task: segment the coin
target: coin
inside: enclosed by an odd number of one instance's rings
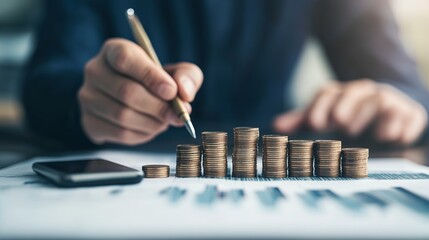
[[[234,144],[232,156],[232,161],[233,169],[232,173],[233,177],[256,177],[257,172],[256,163],[258,151],[259,132],[259,128],[243,127],[238,127],[233,129],[234,135]]]
[[[200,145],[185,144],[181,144],[176,146],[176,177],[197,177],[201,176],[201,149]]]
[[[228,161],[227,163],[228,149],[228,134],[225,132],[204,132],[201,134],[202,138],[203,160],[204,172],[204,176],[209,177],[225,177],[227,173],[227,167]]]
[[[289,156],[288,168],[289,170],[289,176],[294,177],[311,177],[313,174],[313,149],[314,141],[310,140],[290,140],[288,144]]]
[[[157,165],[153,164],[155,165],[146,165],[142,166],[142,169],[144,173],[144,177],[147,178],[165,178],[169,177],[170,171],[170,167],[167,165]]]
[[[340,167],[341,145],[341,141],[335,140],[317,140],[314,147],[315,157],[315,175],[321,177],[340,177]]]
[[[369,148],[343,148],[341,153],[342,167],[342,177],[359,178],[363,178],[368,177],[368,168]]]
[[[226,132],[203,132],[202,135],[203,164],[204,168],[204,176],[209,177],[225,177],[227,174],[227,159],[228,151],[227,147],[228,143],[228,137]]]
[[[287,170],[287,146],[288,138],[287,136],[273,135],[265,135],[262,137],[263,141],[263,156],[262,161],[263,165],[262,174],[264,177],[277,178],[282,178],[286,177],[287,173],[286,168]]]

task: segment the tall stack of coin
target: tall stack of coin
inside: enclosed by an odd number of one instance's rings
[[[315,175],[322,177],[340,177],[340,167],[341,145],[341,141],[333,140],[316,140],[315,143]]]
[[[313,172],[313,147],[314,141],[310,140],[289,140],[289,162],[288,166],[289,170],[289,176],[294,177],[311,177]]]
[[[276,178],[281,178],[286,177],[287,173],[287,146],[288,138],[287,136],[271,135],[265,135],[262,137],[263,141],[263,157],[262,161],[263,165],[262,175],[265,177]]]
[[[204,176],[209,177],[225,177],[227,173],[227,156],[228,152],[227,150],[228,138],[226,132],[203,132],[202,135],[203,162],[204,172]]]
[[[165,178],[169,177],[170,171],[170,167],[167,165],[159,165],[153,164],[155,165],[144,165],[142,168],[144,175],[145,178]]]
[[[184,145],[177,145],[176,152],[176,177],[201,177],[201,150],[200,145],[182,144]]]
[[[342,177],[359,178],[364,178],[368,176],[368,166],[369,148],[343,148],[342,151]]]
[[[257,170],[257,166],[256,161],[257,160],[259,133],[259,128],[239,127],[234,128],[234,145],[232,157],[233,169],[232,173],[233,177],[243,177],[247,178],[256,177]]]

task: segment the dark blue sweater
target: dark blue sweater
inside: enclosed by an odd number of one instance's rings
[[[37,47],[29,66],[28,75],[24,84],[23,100],[29,126],[41,134],[75,145],[89,145],[81,129],[79,118],[79,110],[76,94],[82,82],[84,64],[97,53],[105,40],[112,37],[133,39],[124,14],[127,8],[133,7],[146,29],[163,64],[185,61],[196,63],[204,71],[205,81],[193,104],[192,118],[198,130],[228,130],[232,127],[245,125],[258,126],[268,131],[274,116],[291,108],[285,93],[289,86],[291,75],[307,38],[312,35],[319,40],[339,80],[344,81],[363,78],[369,78],[394,85],[429,109],[429,96],[418,75],[415,64],[407,55],[400,41],[397,28],[387,1],[377,0],[326,0],[322,1],[302,0],[152,0],[145,1],[119,0],[53,0],[47,2],[47,11],[38,33]],[[185,129],[169,131],[155,141],[159,141],[179,132],[186,136]]]

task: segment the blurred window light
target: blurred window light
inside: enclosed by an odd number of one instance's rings
[[[426,85],[429,86],[429,33],[428,29],[429,23],[429,0],[392,0],[391,2],[393,11],[398,22],[402,35],[403,41],[411,55],[415,58],[422,76],[426,82]]]

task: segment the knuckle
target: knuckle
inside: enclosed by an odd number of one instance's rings
[[[126,71],[128,64],[128,60],[130,55],[127,47],[123,44],[114,43],[116,44],[112,44],[110,48],[111,58],[112,63],[116,69],[118,69],[120,71]]]
[[[114,65],[119,71],[126,71],[127,67],[127,63],[128,55],[127,51],[122,48],[119,48],[115,54],[113,59]]]
[[[120,85],[117,91],[117,97],[122,101],[126,103],[132,102],[137,93],[137,89],[131,84],[127,82],[125,82]]]
[[[117,118],[117,121],[123,124],[127,122],[128,122],[131,117],[132,112],[131,111],[130,109],[124,108],[120,108],[122,109],[118,110],[116,118]]]
[[[144,82],[146,86],[147,87],[152,90],[155,89],[156,85],[157,85],[157,81],[154,80],[154,76],[156,75],[155,70],[156,72],[155,68],[147,66],[142,68],[141,78]]]
[[[318,130],[319,128],[319,124],[316,114],[314,112],[310,112],[308,115],[308,125],[312,128]]]
[[[317,93],[316,98],[322,98],[322,97],[336,94],[340,91],[340,87],[341,88],[339,84],[335,83],[336,84],[329,84],[321,88],[319,92]]]
[[[131,132],[125,129],[121,129],[119,130],[118,130],[114,137],[115,138],[119,141],[124,143],[128,143],[131,139],[132,140]]]
[[[84,71],[85,79],[89,79],[97,75],[97,70],[95,66],[95,58],[93,58],[86,63],[84,67]]]
[[[79,89],[78,94],[78,98],[81,103],[86,102],[89,100],[90,93],[89,95],[87,90],[85,86],[83,86]]]
[[[317,94],[318,97],[320,97],[326,94],[327,94],[332,91],[332,86],[328,86],[330,85],[326,86],[325,86],[321,88],[321,89]]]
[[[327,87],[324,87],[318,91],[312,101],[311,105],[314,105],[315,104],[321,99],[325,96],[329,94],[329,91]]]
[[[358,88],[355,89],[358,91],[365,91],[370,93],[374,92],[377,88],[377,85],[373,80],[369,79],[364,79],[362,80],[361,80],[359,85]]]
[[[157,116],[164,120],[165,119],[167,119],[170,113],[170,106],[164,102],[161,102],[157,108],[156,113]]]
[[[372,87],[376,84],[375,83],[372,79],[367,78],[363,78],[365,79],[360,80],[360,82],[362,85],[363,86]]]
[[[347,116],[344,115],[341,110],[337,107],[333,110],[332,116],[335,122],[342,126],[347,126]]]

